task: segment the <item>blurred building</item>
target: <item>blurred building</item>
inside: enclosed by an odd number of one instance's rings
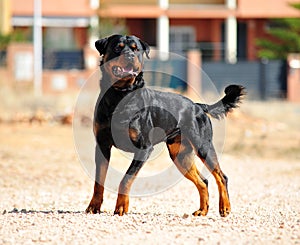
[[[281,71],[285,69],[286,64],[281,65],[280,61],[265,66],[253,61],[258,60],[255,42],[257,38],[266,37],[268,28],[273,24],[272,18],[299,17],[299,12],[288,4],[294,2],[299,2],[299,0],[148,0],[141,1],[133,0],[44,0],[0,0],[0,33],[5,34],[10,32],[21,33],[29,42],[21,44],[12,43],[5,49],[0,50],[0,78],[7,83],[14,84],[32,83],[36,77],[33,67],[36,62],[33,39],[34,19],[34,3],[38,1],[42,3],[41,23],[42,29],[42,79],[43,92],[65,92],[70,90],[77,91],[99,64],[99,56],[93,44],[97,38],[116,33],[126,33],[136,35],[161,51],[186,54],[188,50],[197,50],[202,52],[202,68],[206,71],[218,88],[222,88],[228,81],[240,83],[244,81],[248,82],[245,86],[252,89],[254,95],[259,94],[262,87],[274,97],[282,97],[286,92],[286,73]],[[180,65],[180,73],[187,74],[186,65]],[[161,65],[162,60],[155,60],[152,56],[153,65]]]
[[[299,11],[290,7],[289,3],[299,1],[297,0],[178,0],[79,0],[73,1],[67,0],[42,0],[43,50],[61,51],[81,50],[89,41],[92,30],[96,30],[95,35],[100,34],[97,28],[98,21],[95,15],[100,16],[100,22],[107,20],[121,20],[126,26],[128,33],[136,35],[147,41],[151,46],[155,46],[162,51],[184,52],[190,49],[198,49],[202,51],[203,59],[216,61],[225,60],[230,63],[234,63],[238,60],[254,60],[258,57],[255,42],[256,38],[265,36],[272,18],[291,17],[299,17]],[[9,2],[11,10],[11,21],[14,30],[21,30],[29,35],[32,30],[33,18],[34,0],[21,1],[17,0],[1,0],[1,2]],[[116,28],[112,28],[107,33],[119,32],[118,27],[113,23]],[[7,24],[7,18],[2,18]]]
[[[288,3],[298,1],[292,0],[146,0],[142,1],[134,0],[100,0],[99,16],[103,18],[123,18],[130,33],[135,34],[148,41],[150,45],[157,46],[159,49],[167,51],[182,52],[192,48],[196,48],[201,50],[204,59],[211,60],[225,60],[230,63],[234,63],[238,60],[255,60],[257,57],[257,51],[255,45],[255,39],[264,36],[270,24],[269,19],[273,18],[290,17],[299,17],[299,12],[289,6]]]
[[[74,1],[66,0],[42,0],[42,15],[43,37],[44,48],[54,49],[71,50],[82,48],[86,43],[88,39],[88,28],[90,25],[92,16],[95,14],[95,9],[99,5],[93,5],[94,1],[84,0],[78,0]],[[22,30],[25,32],[31,32],[33,24],[34,6],[34,0],[18,1],[20,0],[11,0],[11,21],[12,25],[15,30]]]
[[[35,65],[38,61],[42,60],[41,89],[44,92],[63,92],[72,90],[77,91],[90,74],[90,70],[96,68],[98,64],[98,54],[90,44],[93,38],[90,31],[91,27],[97,26],[98,22],[97,10],[99,6],[99,0],[78,0],[74,1],[66,0],[28,0],[24,1],[14,0],[0,0],[0,33],[6,35],[12,33],[14,38],[18,42],[12,42],[4,49],[0,49],[0,78],[2,82],[16,86],[31,86],[32,82],[36,80]],[[35,13],[37,8],[36,2],[41,3],[41,19],[40,17],[41,34],[38,39],[42,41],[40,59],[37,59],[35,55],[36,39],[33,40],[34,34]]]
[[[11,17],[11,4],[10,0],[0,0],[0,34],[4,34],[5,35],[9,33],[10,33],[11,29],[11,21],[10,23]]]
[[[69,62],[80,62],[77,64],[71,64],[68,68],[79,68],[83,65],[83,61],[80,57],[82,50],[89,41],[89,28],[92,24],[99,4],[99,0],[78,0],[74,1],[66,0],[42,0],[42,31],[43,39],[44,61],[44,68],[53,68],[60,67],[61,63],[54,63],[50,56],[56,55],[61,56],[56,59],[59,62],[67,62],[67,59],[63,61],[63,57],[70,56]],[[32,38],[34,15],[34,0],[19,1],[19,0],[11,0],[11,21],[14,31],[17,31],[21,32],[30,38]]]

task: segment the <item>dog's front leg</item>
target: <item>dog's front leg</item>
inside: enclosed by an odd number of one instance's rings
[[[154,148],[150,148],[145,150],[140,150],[139,153],[135,153],[134,159],[128,169],[119,186],[118,196],[115,209],[114,214],[119,214],[117,215],[122,216],[128,212],[129,204],[129,193],[132,185],[139,171],[142,167],[150,155],[153,149]]]
[[[95,180],[93,197],[92,198],[89,205],[86,210],[86,213],[100,213],[101,206],[103,201],[104,185],[105,180],[109,163],[111,146],[101,147],[97,144],[95,152],[95,161],[96,165]]]

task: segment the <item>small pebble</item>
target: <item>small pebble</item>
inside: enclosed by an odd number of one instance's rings
[[[185,213],[182,217],[183,219],[187,219],[189,216],[189,215]]]

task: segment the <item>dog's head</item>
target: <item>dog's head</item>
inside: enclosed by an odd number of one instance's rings
[[[142,72],[143,68],[143,56],[145,53],[148,59],[150,50],[149,45],[145,42],[134,36],[113,35],[96,41],[95,44],[96,48],[99,52],[102,57],[101,65],[101,69],[104,74],[109,78],[112,86],[116,88],[122,89],[133,85],[137,76]]]

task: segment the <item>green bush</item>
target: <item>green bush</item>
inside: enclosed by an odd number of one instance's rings
[[[300,18],[284,18],[272,20],[272,25],[268,31],[271,38],[269,39],[257,39],[256,43],[259,48],[258,56],[262,58],[275,59],[285,59],[289,53],[300,53]],[[296,3],[294,4],[289,4],[294,8],[300,10],[300,3]]]

